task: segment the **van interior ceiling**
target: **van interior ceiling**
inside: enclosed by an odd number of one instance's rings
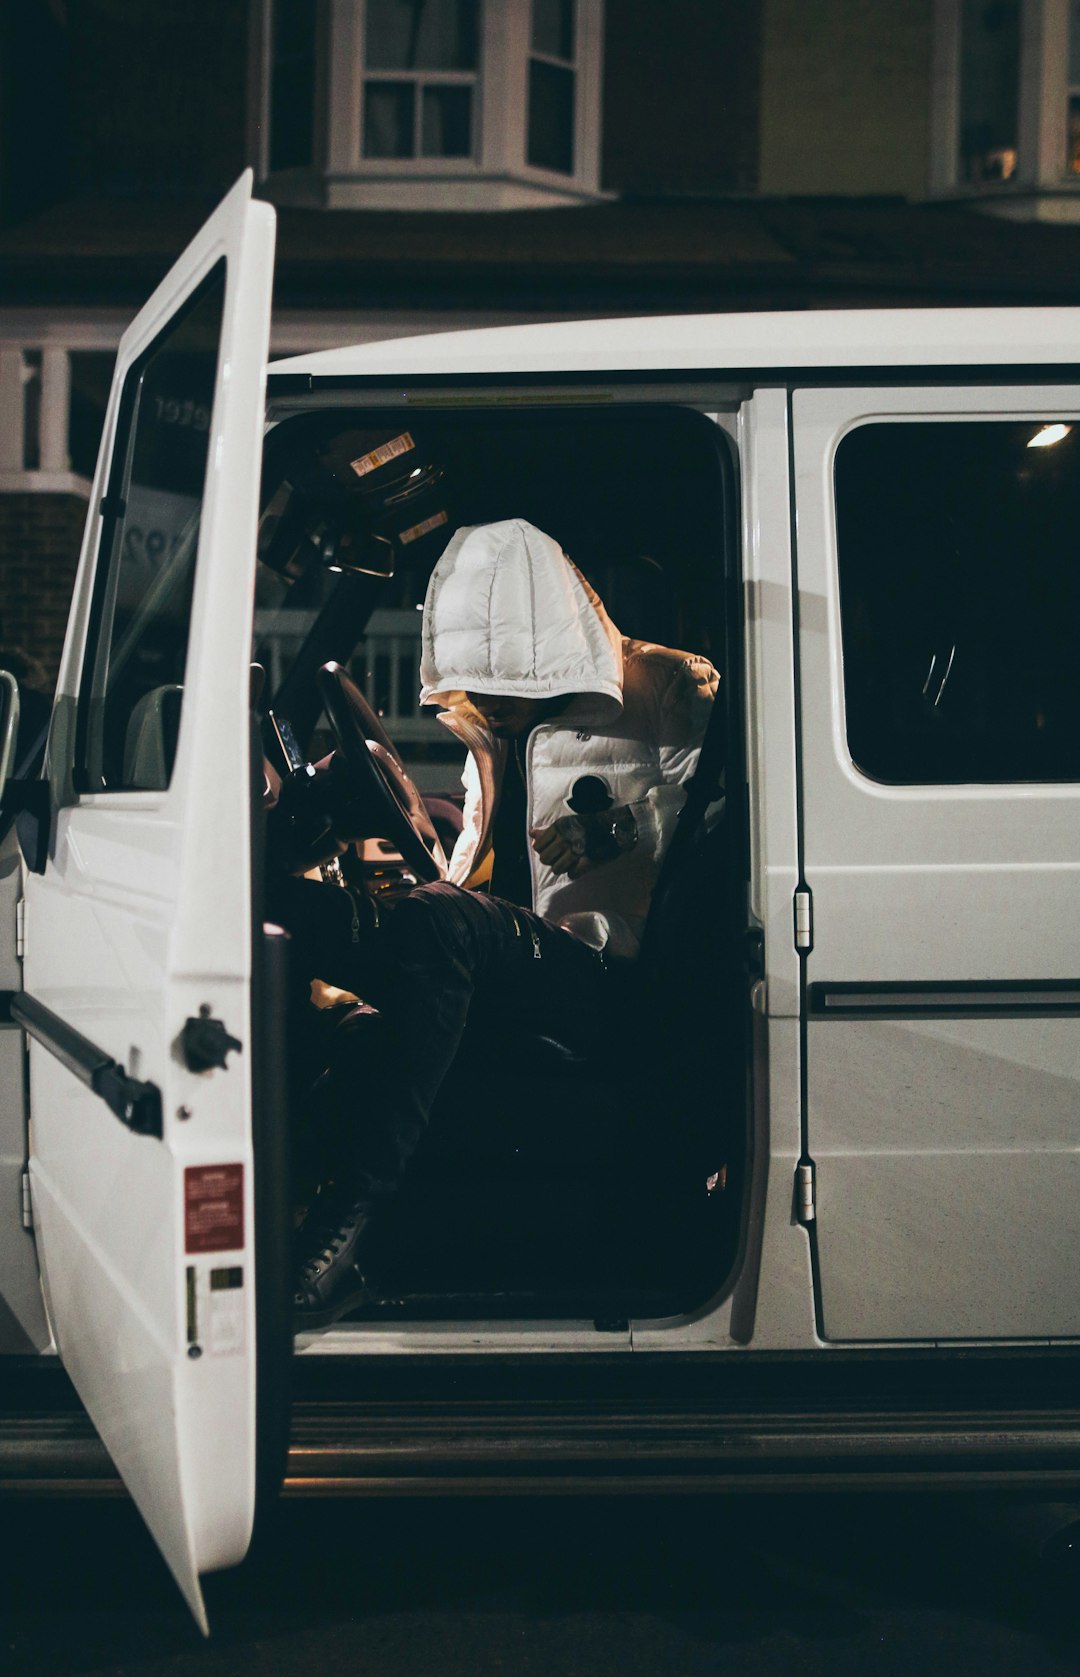
[[[745,924],[747,861],[742,744],[737,528],[734,476],[727,436],[699,411],[674,407],[348,409],[336,391],[333,405],[282,419],[267,435],[260,550],[277,543],[257,595],[254,656],[269,672],[259,706],[289,720],[309,761],[330,749],[314,676],[328,658],[344,664],[381,717],[411,776],[443,821],[460,807],[461,747],[417,707],[420,609],[432,567],[454,528],[522,516],[554,536],[593,584],[622,633],[707,655],[722,673],[716,716],[729,796],[674,854],[655,895],[642,958],[616,977],[614,1019],[597,1023],[595,1050],[585,1055],[533,1032],[526,1017],[495,1034],[476,1013],[386,1227],[380,1254],[382,1299],[368,1319],[516,1317],[620,1319],[683,1313],[718,1295],[732,1279],[742,1238],[749,1162],[749,1069]],[[379,575],[384,541],[366,575],[351,568],[360,537],[334,511],[333,460],[349,460],[408,438],[403,515],[397,515],[397,557],[393,575]],[[327,1155],[320,1147],[320,1099],[306,1072],[293,1078],[291,1097],[298,1216],[318,1190]],[[363,1041],[349,1046],[358,1123],[363,1121]],[[395,516],[395,492],[364,514],[377,536]],[[356,871],[394,864],[367,846],[344,861]]]

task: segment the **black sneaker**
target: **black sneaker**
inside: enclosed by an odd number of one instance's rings
[[[313,1244],[306,1243],[309,1254],[300,1266],[294,1299],[294,1328],[299,1332],[328,1326],[347,1313],[375,1300],[379,1294],[361,1266],[361,1254],[370,1225],[370,1206],[365,1200],[351,1206],[336,1220],[320,1219],[321,1231]]]

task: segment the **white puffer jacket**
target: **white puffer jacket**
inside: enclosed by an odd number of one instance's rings
[[[581,776],[597,776],[605,782],[614,806],[631,806],[639,835],[635,849],[572,880],[548,870],[531,851],[534,910],[598,949],[606,946],[621,957],[636,954],[658,871],[697,761],[719,677],[704,658],[620,636],[599,599],[554,540],[524,520],[516,519],[456,531],[432,575],[424,607],[421,702],[447,705],[439,719],[467,745],[465,824],[450,861],[450,879],[463,885],[480,873],[491,848],[491,830],[509,745],[493,736],[465,692],[539,698],[573,695],[566,709],[532,729],[525,754],[529,827],[547,826],[569,812],[568,800]]]

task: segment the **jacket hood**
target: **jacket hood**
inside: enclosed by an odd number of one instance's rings
[[[420,703],[458,704],[464,691],[541,699],[572,694],[579,697],[564,715],[597,723],[614,719],[622,710],[622,639],[596,594],[553,539],[523,519],[509,520],[457,530],[433,571],[424,605]]]

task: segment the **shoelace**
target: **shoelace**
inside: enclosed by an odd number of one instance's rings
[[[353,1230],[357,1207],[354,1206],[336,1232],[317,1254],[306,1261],[301,1272],[302,1280],[315,1280],[324,1268],[328,1268],[343,1248]]]

